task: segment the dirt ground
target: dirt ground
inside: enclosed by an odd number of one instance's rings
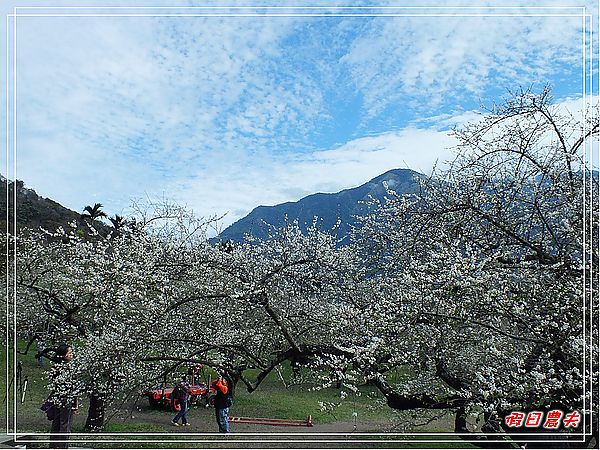
[[[140,404],[133,411],[115,415],[111,422],[115,424],[122,423],[148,423],[164,429],[164,431],[176,433],[212,433],[218,431],[214,408],[192,407],[188,414],[189,427],[175,427],[170,423],[175,414],[165,410],[153,409]],[[385,426],[389,426],[389,421],[366,421],[357,419],[356,424],[352,421],[338,421],[327,423],[319,423],[318,420],[313,420],[313,427],[299,426],[279,426],[252,424],[230,423],[231,433],[313,433],[342,432],[346,433],[359,432],[372,432],[381,431]],[[230,410],[230,416],[236,416],[235,404]]]
[[[230,434],[224,442],[225,437],[219,434],[215,418],[215,410],[211,408],[198,407],[190,409],[188,417],[191,426],[173,426],[171,421],[175,414],[169,411],[153,409],[142,404],[132,412],[125,410],[111,418],[109,430],[117,435],[97,437],[100,442],[114,438],[124,440],[122,444],[111,444],[124,449],[139,438],[147,445],[159,447],[164,442],[169,448],[178,445],[187,448],[238,448],[242,449],[289,448],[306,448],[306,443],[311,442],[311,448],[326,448],[333,445],[338,446],[337,442],[344,442],[344,447],[351,448],[360,444],[348,441],[364,439],[358,433],[377,431],[389,423],[376,423],[357,420],[356,427],[353,421],[339,421],[328,423],[316,423],[311,427],[296,427],[230,423]],[[45,419],[40,410],[40,417],[22,417],[17,426],[25,434],[32,431],[49,433],[50,422]],[[88,443],[90,437],[71,435],[71,448],[100,447],[107,447],[103,444]],[[27,441],[27,446],[33,448],[47,448],[47,437],[30,435],[23,439],[42,440],[38,443]],[[73,432],[82,432],[86,411],[81,411],[75,417]],[[137,432],[138,437],[118,434],[122,431]],[[345,433],[342,435],[327,435],[322,433]],[[235,404],[230,413],[235,417]],[[179,444],[175,444],[171,439],[176,439]]]
[[[156,433],[213,433],[218,432],[214,408],[206,408],[202,406],[193,406],[188,413],[189,426],[174,427],[171,422],[175,413],[162,409],[151,408],[144,402],[140,401],[137,405],[130,405],[125,409],[116,412],[110,417],[111,431],[144,431],[150,429]],[[283,426],[231,423],[230,428],[232,433],[330,433],[383,432],[389,425],[389,420],[366,420],[357,417],[356,423],[352,420],[341,420],[328,423],[320,423],[315,419],[312,427],[300,426]],[[41,411],[37,414],[18,415],[18,427],[20,431],[27,432],[35,431],[40,432],[49,431],[50,422],[46,420],[44,415]],[[83,429],[87,411],[82,410],[75,415],[73,427],[74,431]],[[235,404],[230,411],[230,416],[236,416]]]
[[[193,406],[187,415],[191,426],[173,426],[171,421],[175,414],[167,410],[151,408],[144,399],[137,404],[128,406],[111,417],[107,431],[115,434],[108,436],[98,436],[99,442],[115,439],[121,440],[119,444],[96,444],[88,441],[92,436],[71,435],[71,447],[78,448],[103,446],[125,448],[138,448],[131,442],[143,441],[145,446],[159,446],[163,443],[170,447],[184,446],[186,448],[221,448],[260,449],[273,448],[306,448],[307,442],[313,448],[341,448],[365,448],[369,447],[378,448],[382,438],[386,443],[389,437],[366,436],[361,433],[383,433],[402,431],[390,429],[390,418],[371,416],[367,418],[358,416],[355,422],[352,418],[330,417],[333,421],[325,423],[314,420],[312,427],[297,427],[231,423],[231,434],[226,438],[218,433],[214,408],[206,408],[202,406]],[[50,423],[42,412],[30,410],[27,416],[19,417],[18,428],[24,434],[35,432],[49,433]],[[75,417],[73,429],[74,433],[82,432],[87,410],[83,409]],[[48,448],[44,436],[28,434],[27,438],[42,441],[38,443],[28,442],[27,446],[33,448]],[[236,407],[235,402],[229,413],[236,417]],[[121,434],[134,432],[138,435],[134,436]],[[450,423],[440,424],[446,427]],[[238,406],[238,414],[242,408]]]

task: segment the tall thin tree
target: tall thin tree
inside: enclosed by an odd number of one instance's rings
[[[103,217],[107,217],[107,214],[102,210],[103,206],[101,203],[96,203],[92,206],[87,206],[83,209],[83,213],[81,214],[81,218],[84,219],[89,218],[92,222]]]

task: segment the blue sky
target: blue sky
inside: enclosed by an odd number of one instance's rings
[[[550,82],[556,100],[577,106],[582,95],[582,19],[565,14],[581,14],[581,10],[555,9],[335,10],[339,13],[408,13],[406,17],[318,17],[319,10],[270,10],[276,13],[311,13],[311,17],[186,17],[182,14],[216,11],[192,9],[18,10],[45,14],[40,17],[19,16],[17,22],[17,177],[39,193],[77,211],[94,202],[103,202],[108,213],[126,214],[133,198],[166,197],[188,205],[199,215],[225,214],[223,227],[245,215],[256,206],[294,200],[315,192],[331,192],[358,185],[391,168],[406,167],[428,173],[435,162],[451,159],[453,142],[447,133],[451,126],[475,119],[481,101],[491,103],[519,86],[539,88]],[[521,3],[525,6],[581,6],[572,0]],[[116,13],[174,13],[176,17],[116,17]],[[53,17],[45,13],[104,13],[107,17]],[[434,17],[438,14],[483,14],[476,17]],[[447,7],[453,3],[432,1],[427,5]],[[560,17],[536,17],[531,14],[564,14]],[[27,5],[49,6],[61,3],[36,2]],[[217,10],[229,14],[252,10]],[[491,2],[469,2],[468,6],[485,5]],[[503,18],[498,14],[529,14]]]

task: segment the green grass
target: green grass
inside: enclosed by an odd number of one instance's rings
[[[17,402],[17,417],[20,429],[22,424],[30,431],[48,431],[49,424],[44,414],[39,408],[48,395],[45,378],[42,373],[49,367],[46,359],[44,368],[38,367],[35,357],[35,348],[31,347],[27,355],[16,354],[17,369],[15,374],[12,358],[9,362],[9,392],[8,399],[3,394],[0,409],[0,417],[6,417],[6,406],[8,400],[10,412],[12,412],[13,396],[16,392]],[[6,387],[6,350],[3,345],[0,349],[0,382]],[[25,341],[18,341],[18,350],[24,351],[26,347]],[[24,398],[22,395],[26,379],[27,385]],[[16,374],[16,384],[12,379]]]
[[[163,432],[165,428],[154,424],[142,423],[123,423],[113,422],[107,424],[104,431],[111,433],[120,433],[143,432]]]
[[[320,402],[340,403],[339,391],[332,389],[328,389],[317,391],[311,391],[306,388],[293,386],[287,389],[281,388],[277,390],[270,388],[259,389],[251,394],[239,389],[234,402],[236,415],[245,416],[262,416],[295,419],[306,419],[310,414],[315,422],[328,423],[339,420],[348,421],[352,420],[352,413],[355,411],[362,416],[373,413],[368,411],[370,403],[365,397],[357,397],[355,402],[351,399],[347,399],[330,412],[320,410]]]
[[[366,418],[393,419],[395,413],[390,408],[375,408],[372,397],[378,395],[374,388],[367,386],[360,387],[360,395],[354,395],[346,389],[327,388],[314,391],[311,384],[306,383],[290,384],[291,376],[291,367],[286,363],[280,367],[281,378],[277,372],[270,373],[255,392],[248,393],[243,384],[239,382],[234,401],[234,412],[236,416],[265,417],[271,417],[293,419],[305,419],[310,415],[315,423],[330,423],[338,421],[350,422],[354,420],[354,412],[361,421]],[[338,406],[330,410],[321,411],[320,402],[338,404]],[[345,391],[348,395],[343,401],[340,396],[341,389]],[[249,376],[253,375],[252,370],[244,373]],[[282,376],[286,383],[281,380]]]

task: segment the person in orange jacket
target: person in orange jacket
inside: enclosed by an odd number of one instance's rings
[[[223,376],[219,376],[212,384],[212,386],[215,390],[216,394],[215,399],[215,404],[216,420],[219,428],[219,432],[224,433],[229,433],[229,409],[232,405],[233,390],[234,390],[232,379],[227,374],[223,374]]]

